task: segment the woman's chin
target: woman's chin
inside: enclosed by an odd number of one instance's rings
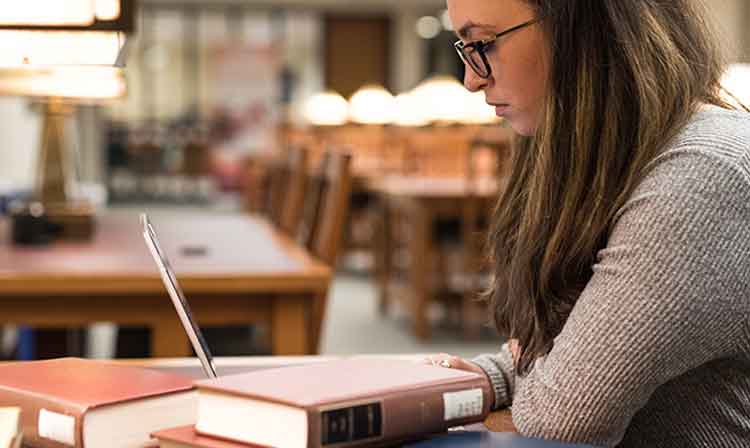
[[[533,126],[529,123],[522,120],[515,119],[511,117],[505,117],[505,119],[512,129],[518,134],[522,136],[529,137],[535,135],[536,131],[536,126]]]

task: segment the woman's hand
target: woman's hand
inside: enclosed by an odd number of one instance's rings
[[[485,374],[481,368],[475,364],[458,357],[443,353],[430,356],[424,359],[425,364],[467,371],[476,373]]]
[[[518,341],[517,339],[510,339],[508,342],[508,346],[510,353],[511,353],[514,365],[517,365],[519,352]]]
[[[422,360],[425,364],[467,371],[481,374],[491,382],[486,372],[477,365],[473,363],[456,356],[443,353],[439,354],[430,356]],[[510,339],[507,344],[513,360],[514,364],[517,362],[519,348],[517,339]],[[494,391],[492,387],[490,387],[490,403],[494,403]]]
[[[490,392],[489,402],[492,410],[495,400],[494,391],[489,378],[485,371],[475,364],[458,357],[443,353],[430,356],[424,359],[425,364],[437,366],[446,368],[450,368],[472,372],[482,375],[490,384],[489,388]]]

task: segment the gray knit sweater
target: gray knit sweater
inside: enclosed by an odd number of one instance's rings
[[[602,446],[643,447],[750,447],[750,114],[709,107],[698,113],[664,153],[652,162],[651,171],[619,213],[606,247],[598,253],[592,275],[549,354],[537,360],[528,376],[515,377],[507,344],[498,355],[484,355],[474,359],[490,377],[495,391],[495,408],[512,406],[513,422],[523,435]]]

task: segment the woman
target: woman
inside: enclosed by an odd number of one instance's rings
[[[512,176],[495,213],[490,242],[494,284],[488,296],[497,329],[511,340],[497,355],[481,356],[470,362],[443,354],[432,361],[439,365],[486,373],[493,385],[495,409],[512,405],[514,424],[523,435],[603,446],[647,447],[750,446],[750,114],[732,110],[722,98],[719,82],[723,67],[695,0],[448,0],[449,14],[461,40],[455,45],[466,64],[466,88],[485,91],[486,98],[521,136],[514,155]]]

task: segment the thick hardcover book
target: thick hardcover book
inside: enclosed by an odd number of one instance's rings
[[[307,448],[380,443],[408,439],[445,431],[449,427],[482,421],[489,413],[490,383],[484,375],[407,361],[368,359],[338,361],[252,372],[196,382],[199,393],[199,408],[196,429],[199,433],[259,445]]]
[[[25,445],[36,447],[127,447],[140,446],[150,441],[149,434],[160,429],[194,423],[197,410],[197,398],[190,379],[179,375],[111,364],[107,362],[74,358],[63,358],[54,360],[11,363],[0,366],[0,406],[19,406],[22,410],[22,421]]]
[[[225,440],[213,437],[203,436],[195,431],[194,425],[183,426],[154,432],[151,436],[158,440],[160,448],[252,448],[253,445]]]

